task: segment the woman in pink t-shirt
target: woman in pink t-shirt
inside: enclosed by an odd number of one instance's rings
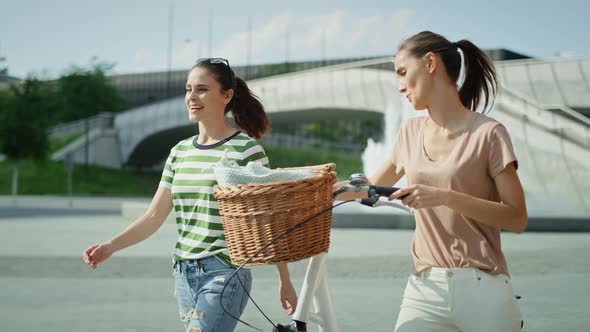
[[[416,227],[411,248],[415,271],[409,278],[395,329],[396,332],[421,331],[504,332],[521,331],[521,313],[511,286],[506,261],[501,249],[500,230],[522,233],[527,226],[527,213],[523,190],[516,171],[518,165],[508,133],[503,125],[475,110],[485,111],[492,102],[498,86],[494,65],[479,48],[467,40],[452,42],[435,33],[424,31],[409,38],[402,43],[395,58],[395,70],[399,80],[399,92],[405,95],[416,110],[428,109],[428,116],[409,120],[401,128],[391,157],[370,180],[376,185],[393,185],[405,174],[409,185],[393,194],[390,200],[408,194],[402,202],[415,210]],[[461,53],[463,54],[465,73],[463,82],[459,88],[457,83],[462,65]]]

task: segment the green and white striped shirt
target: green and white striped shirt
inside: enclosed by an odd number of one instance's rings
[[[227,158],[236,161],[241,167],[252,161],[258,161],[268,167],[268,159],[262,147],[254,140],[248,136],[238,131],[233,135],[215,144],[209,145],[199,145],[196,141],[196,136],[185,139],[172,148],[165,165],[159,186],[171,189],[179,236],[175,248],[173,261],[202,258],[215,255],[227,264],[231,265],[223,231],[222,223],[217,202],[213,194],[213,187],[217,184],[213,171],[213,165],[221,159],[227,150]]]

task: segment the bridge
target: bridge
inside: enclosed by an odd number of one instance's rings
[[[590,110],[590,59],[542,60],[528,59],[495,62],[502,85],[490,115],[506,125],[513,140],[520,167],[519,171],[529,203],[535,213],[545,216],[587,217],[590,213],[590,197],[583,194],[590,192],[590,120],[583,114]],[[388,130],[393,133],[403,120],[416,114],[398,91],[391,57],[335,65],[249,81],[250,88],[262,101],[274,124],[302,120],[349,119],[353,121],[357,119],[382,118],[386,113],[394,119]],[[90,135],[95,142],[107,140],[103,145],[109,153],[107,158],[95,152],[95,162],[111,166],[140,165],[147,167],[161,164],[172,146],[181,139],[193,135],[196,130],[195,125],[188,122],[183,97],[176,97],[129,110],[114,117],[111,128],[96,128]],[[60,159],[73,149],[58,152],[53,158]]]

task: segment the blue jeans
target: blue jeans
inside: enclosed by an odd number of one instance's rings
[[[182,261],[177,262],[174,267],[175,285],[175,295],[178,301],[180,320],[184,323],[185,331],[190,332],[232,332],[238,322],[222,309],[220,302],[221,293],[225,284],[235,269],[227,266],[214,256],[201,259]],[[223,292],[223,304],[226,310],[235,317],[240,317],[249,299],[245,291],[250,292],[252,280],[250,270],[242,268],[231,280]]]

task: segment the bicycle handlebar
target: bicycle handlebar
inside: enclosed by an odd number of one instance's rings
[[[397,203],[389,201],[385,201],[378,199],[381,197],[388,197],[400,189],[396,187],[381,186],[371,185],[366,177],[362,174],[352,174],[349,179],[349,184],[337,188],[333,193],[333,199],[335,200],[338,195],[346,192],[367,193],[369,198],[359,199],[354,200],[364,205],[372,207],[385,206],[389,206],[398,208],[410,213],[414,212],[407,207]],[[396,199],[402,200],[410,194],[404,194]]]
[[[383,197],[388,197],[400,189],[396,187],[378,186],[372,185],[353,185],[349,184],[349,185],[342,186],[337,189],[333,193],[333,198],[335,198],[339,195],[345,192],[367,193],[370,197],[375,195]],[[396,199],[402,200],[410,194],[404,194]]]
[[[375,191],[379,196],[388,197],[390,196],[397,191],[401,189],[400,188],[394,187],[378,186],[370,185],[368,190],[374,189]],[[403,199],[409,195],[410,194],[406,194],[404,195],[399,197],[398,199],[402,200]]]

